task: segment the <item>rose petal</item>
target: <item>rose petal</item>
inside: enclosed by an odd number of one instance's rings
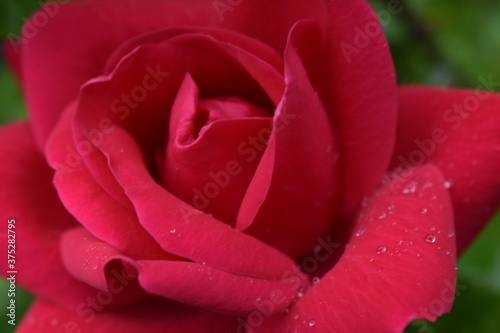
[[[306,285],[309,281],[298,270],[285,272],[279,279],[269,280],[236,275],[218,270],[205,264],[182,261],[154,260],[141,260],[137,261],[125,256],[113,247],[95,238],[83,228],[76,228],[65,233],[62,242],[62,255],[65,266],[74,277],[99,289],[107,291],[107,297],[112,299],[119,298],[123,303],[125,299],[130,301],[148,297],[137,284],[136,278],[144,289],[153,294],[212,311],[234,315],[245,315],[258,309],[261,304],[273,304],[272,312],[281,311],[291,303],[296,296],[298,290]],[[126,288],[126,293],[122,292]]]
[[[198,92],[195,82],[187,75],[179,91],[173,107],[170,121],[169,138],[162,181],[168,190],[200,210],[214,214],[217,218],[234,225],[237,213],[246,190],[252,178],[261,156],[260,152],[250,156],[243,154],[242,146],[251,140],[261,141],[259,145],[264,149],[268,138],[257,137],[258,133],[266,127],[270,133],[269,125],[271,118],[262,110],[244,101],[226,101],[222,98],[198,101]],[[231,115],[223,115],[225,111],[231,112]]]
[[[330,7],[328,11],[330,25],[326,37],[328,41],[325,48],[316,53],[324,56],[320,61],[313,55],[305,56],[311,52],[306,48],[299,49],[304,59],[309,59],[305,67],[315,69],[315,76],[309,68],[310,75],[332,117],[332,122],[336,131],[338,150],[340,154],[339,162],[342,168],[343,194],[343,209],[346,214],[352,214],[363,198],[375,190],[386,171],[390,161],[394,145],[397,108],[397,95],[395,74],[389,48],[377,16],[366,1],[356,0],[347,3],[343,1],[330,1]]]
[[[5,157],[0,167],[0,199],[2,203],[2,220],[6,222],[11,219],[16,219],[14,230],[16,239],[15,250],[15,269],[7,268],[7,259],[0,261],[1,273],[4,277],[8,271],[17,270],[16,283],[29,291],[55,303],[67,307],[73,307],[80,303],[88,294],[96,293],[94,289],[73,279],[67,272],[60,259],[59,238],[64,231],[77,225],[76,221],[69,215],[60,202],[51,183],[52,173],[35,146],[30,124],[26,122],[13,124],[0,128],[0,155]],[[1,248],[7,250],[7,235],[2,231]]]
[[[327,113],[309,81],[295,49],[297,43],[306,42],[296,40],[297,31],[307,30],[312,33],[317,32],[315,23],[302,21],[293,28],[285,54],[285,74],[286,88],[284,96],[275,114],[273,128],[268,145],[246,195],[239,213],[237,227],[244,229],[248,228],[246,232],[276,247],[293,257],[299,257],[310,252],[317,237],[324,235],[329,231],[334,221],[337,182],[336,177],[336,148]],[[249,144],[247,150],[254,149]]]
[[[439,166],[449,183],[451,196],[454,206],[455,223],[457,231],[457,242],[460,253],[466,248],[500,207],[500,112],[500,95],[484,91],[442,89],[429,87],[404,87],[399,90],[400,112],[398,127],[398,144],[394,155],[393,165],[405,166],[429,161]],[[488,84],[486,79],[480,78],[481,82]]]
[[[112,186],[118,194],[114,197],[109,195],[96,181],[95,177],[88,170],[83,159],[78,152],[80,143],[86,143],[95,159],[98,157],[99,151],[92,146],[88,141],[79,141],[76,146],[72,141],[71,122],[76,111],[74,104],[66,110],[47,143],[47,158],[49,163],[56,171],[54,177],[54,184],[62,201],[70,213],[82,224],[97,237],[111,244],[125,253],[136,258],[155,258],[172,259],[176,257],[163,251],[150,235],[140,225],[133,211],[132,205],[119,185],[109,185],[108,189]],[[113,175],[101,175],[101,179],[107,179],[108,183],[115,182]],[[105,172],[107,168],[99,168],[101,174]]]
[[[422,318],[432,320],[451,309],[454,298],[456,276],[455,272],[456,256],[452,208],[448,193],[443,185],[444,179],[438,169],[430,164],[414,169],[412,180],[393,175],[391,181],[376,192],[359,217],[345,251],[337,264],[294,305],[287,314],[277,315],[268,319],[262,327],[249,320],[247,326],[255,332],[290,332],[296,331],[349,333],[354,332],[401,332],[411,319]]]
[[[134,205],[137,215],[143,226],[166,251],[197,262],[204,262],[214,267],[233,274],[272,279],[280,278],[284,271],[288,271],[295,266],[292,260],[272,247],[267,245],[252,237],[239,232],[208,215],[204,214],[168,192],[154,181],[145,166],[141,161],[141,153],[134,139],[122,129],[117,127],[113,133],[113,137],[105,137],[99,148],[107,157],[111,169],[117,180],[121,184]]]
[[[156,301],[138,304],[114,310],[109,310],[102,312],[88,304],[76,311],[67,311],[52,304],[41,300],[36,300],[31,306],[16,331],[18,333],[49,332],[107,333],[112,332],[134,333],[142,331],[154,333],[168,332],[173,333],[197,332],[202,333],[234,333],[238,323],[234,317],[225,316],[167,301]]]
[[[79,89],[86,81],[101,74],[109,56],[120,44],[136,36],[153,31],[175,26],[207,26],[222,27],[241,32],[270,43],[276,50],[281,51],[286,39],[289,28],[300,18],[324,15],[326,5],[321,1],[310,2],[306,5],[301,1],[277,1],[270,4],[266,1],[244,2],[238,5],[238,11],[233,5],[220,9],[220,2],[194,1],[129,1],[119,4],[113,0],[105,1],[78,1],[61,4],[46,4],[40,11],[40,16],[57,10],[57,15],[52,15],[43,28],[36,28],[37,13],[25,25],[23,32],[24,43],[22,55],[25,78],[28,107],[34,120],[37,142],[42,147],[64,108],[77,97]],[[73,25],[83,19],[89,22],[84,25]],[[130,15],[130,13],[140,13],[140,15]]]

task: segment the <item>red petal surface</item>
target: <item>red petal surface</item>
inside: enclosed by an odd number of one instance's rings
[[[91,305],[86,303],[76,312],[68,311],[47,302],[38,300],[33,303],[15,333],[77,332],[84,333],[108,333],[112,332],[129,333],[145,332],[158,333],[184,333],[189,332],[198,333],[234,333],[237,326],[237,320],[233,317],[229,317],[194,308],[176,303],[165,301],[152,301],[114,310],[100,311]]]
[[[445,181],[438,169],[430,164],[414,169],[413,178],[400,181],[396,175],[373,196],[359,217],[349,242],[339,262],[292,307],[288,313],[271,317],[261,326],[256,318],[249,318],[248,325],[256,332],[292,332],[296,331],[330,333],[372,332],[377,333],[401,332],[411,319],[422,318],[432,320],[451,309],[454,297],[456,276],[455,272],[456,256],[454,230],[451,203],[448,192],[443,185]]]
[[[62,263],[61,259],[59,239],[66,230],[77,225],[76,221],[70,216],[60,202],[52,184],[52,170],[48,167],[36,148],[29,123],[21,122],[0,128],[0,154],[4,157],[0,169],[0,199],[2,203],[1,217],[4,222],[10,219],[15,219],[16,253],[16,283],[20,286],[41,297],[67,307],[74,307],[89,294],[96,293],[94,289],[73,279],[67,272]],[[2,231],[1,240],[1,247],[7,254],[7,235]],[[7,258],[0,262],[2,276],[12,269],[7,268]]]
[[[404,87],[399,90],[400,112],[398,127],[398,144],[393,159],[393,165],[405,166],[430,161],[439,167],[449,182],[451,197],[453,201],[458,248],[460,253],[467,247],[500,207],[500,95],[486,91],[458,90],[424,87]],[[480,89],[491,88],[490,79],[482,78]]]
[[[108,1],[78,1],[62,4],[56,4],[57,15],[51,15],[46,25],[39,29],[36,23],[37,15],[50,10],[48,4],[25,25],[23,34],[24,42],[22,55],[24,72],[29,74],[24,77],[29,109],[34,120],[37,141],[42,148],[50,132],[54,127],[62,111],[78,94],[80,87],[88,80],[101,74],[110,55],[121,43],[142,34],[170,27],[181,26],[209,26],[226,28],[247,34],[270,44],[278,51],[282,51],[290,28],[298,19],[324,15],[326,4],[321,1],[305,3],[301,1],[254,1],[250,3],[244,1],[227,9],[220,9],[217,5],[220,1],[203,1],[199,0],[183,1]],[[74,25],[81,20],[85,20],[86,24]]]
[[[314,89],[311,85],[296,50],[297,44],[304,46],[305,40],[297,40],[296,35],[304,29],[312,33],[317,32],[314,22],[302,21],[293,28],[285,54],[285,77],[286,87],[284,96],[274,116],[273,131],[270,136],[269,143],[246,195],[238,216],[238,227],[266,242],[273,245],[293,257],[299,257],[310,252],[316,239],[329,231],[334,221],[336,195],[336,148],[327,113]]]

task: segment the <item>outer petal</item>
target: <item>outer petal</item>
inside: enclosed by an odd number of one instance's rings
[[[47,24],[33,35],[33,22],[29,21],[24,29],[23,36],[28,42],[23,45],[23,64],[25,75],[26,90],[29,109],[36,125],[37,142],[43,146],[45,141],[65,106],[77,96],[79,89],[85,81],[101,74],[109,56],[120,44],[138,35],[173,26],[209,26],[222,27],[238,31],[268,42],[280,51],[284,45],[289,28],[299,19],[307,17],[324,16],[326,4],[322,1],[309,2],[280,0],[272,3],[265,1],[240,2],[237,7],[229,6],[230,10],[219,10],[220,1],[191,0],[185,1],[174,0],[170,1],[118,1],[114,0],[98,1],[74,1],[57,6],[57,14],[50,18]],[[77,25],[73,23],[83,19],[87,24]],[[47,4],[44,11],[50,11]]]
[[[142,332],[161,333],[165,332],[172,333],[183,333],[187,332],[200,333],[234,333],[237,323],[235,318],[225,316],[167,301],[154,301],[103,312],[98,311],[88,306],[85,313],[77,313],[65,310],[47,302],[37,300],[32,305],[15,333],[75,332],[86,333],[107,333],[111,332],[132,333]]]
[[[174,256],[165,253],[146,231],[142,227],[133,211],[132,205],[107,168],[98,168],[98,174],[92,175],[86,167],[81,157],[77,152],[78,148],[72,141],[71,122],[75,112],[75,106],[71,105],[62,116],[47,144],[47,158],[49,163],[56,171],[54,178],[54,184],[63,203],[75,218],[97,237],[113,245],[128,255],[138,258],[174,258]],[[106,160],[95,148],[92,154],[95,159],[99,158]],[[108,184],[108,188],[113,187],[114,191],[104,191],[100,185],[103,183]],[[109,192],[116,193],[115,197],[111,196]],[[101,180],[101,184],[96,182],[96,178]]]
[[[83,228],[76,228],[65,233],[62,242],[62,255],[65,266],[74,277],[106,292],[102,291],[109,298],[135,300],[148,297],[136,284],[136,277],[139,281],[140,286],[152,294],[162,296],[169,299],[221,313],[236,315],[245,315],[254,311],[263,303],[274,303],[273,311],[283,311],[296,297],[297,290],[307,284],[308,280],[297,271],[290,270],[283,273],[282,277],[275,279],[265,279],[237,275],[225,272],[208,265],[184,261],[154,260],[135,260],[124,255],[110,245],[96,239]],[[126,286],[127,292],[121,293]],[[97,297],[104,299],[104,294]]]
[[[4,157],[0,167],[0,200],[2,204],[1,217],[3,221],[14,218],[16,222],[15,232],[16,236],[16,257],[17,283],[31,292],[59,304],[71,307],[75,306],[89,294],[95,293],[94,289],[73,279],[67,272],[60,259],[59,238],[64,231],[77,225],[76,221],[70,216],[59,201],[57,194],[51,184],[52,172],[47,166],[35,147],[30,125],[24,122],[7,126],[0,129],[0,155]],[[1,247],[7,254],[7,237],[2,230]],[[6,268],[7,260],[0,261],[2,275],[11,270]]]
[[[318,88],[328,109],[332,112],[333,124],[335,128],[340,156],[339,162],[342,168],[344,210],[348,215],[359,205],[363,198],[375,190],[387,169],[394,146],[397,105],[396,79],[392,61],[386,39],[377,17],[365,0],[356,0],[354,1],[330,1],[329,18],[333,25],[328,29],[328,48],[317,53],[325,56],[322,61],[314,60],[314,54],[307,50],[302,50],[302,56],[310,59],[309,64],[317,64],[312,80]]]
[[[382,187],[372,198],[360,215],[344,253],[338,263],[293,306],[288,313],[271,317],[261,327],[249,319],[248,326],[256,332],[302,332],[341,333],[364,332],[382,333],[401,332],[411,319],[422,318],[432,320],[450,309],[454,299],[455,281],[455,242],[451,203],[444,185],[445,180],[437,168],[427,165],[414,170],[414,179],[396,183],[392,181]]]
[[[428,161],[438,165],[449,182],[450,192],[454,207],[457,241],[459,252],[463,251],[500,207],[500,95],[478,90],[474,91],[443,89],[427,87],[405,87],[399,90],[400,114],[398,126],[398,144],[393,159],[393,165],[405,167]],[[480,89],[491,88],[486,79],[480,79],[486,86],[479,86]]]

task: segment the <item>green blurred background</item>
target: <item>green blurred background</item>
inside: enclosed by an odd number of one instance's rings
[[[500,1],[496,0],[443,0],[439,1],[423,0],[370,0],[371,4],[383,20],[396,67],[399,83],[423,83],[443,86],[475,88],[479,84],[478,77],[492,76],[495,82],[500,81]],[[417,320],[407,328],[406,333],[500,333],[500,241],[500,215],[498,215],[460,260],[458,265],[459,285],[467,287],[456,300],[452,313],[442,316],[435,324]],[[0,124],[27,117],[19,90],[1,58],[0,61]],[[20,28],[27,16],[39,7],[40,0],[0,0],[0,37],[5,38],[13,34],[19,34]],[[8,323],[5,311],[8,302],[6,281],[0,280],[0,332],[6,333],[14,331]],[[18,292],[17,297],[17,310],[18,320],[33,298],[25,292]],[[388,16],[383,14],[390,13],[389,8],[400,7],[404,8],[400,13]]]

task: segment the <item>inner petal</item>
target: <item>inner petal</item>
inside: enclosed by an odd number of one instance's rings
[[[226,223],[233,224],[245,193],[258,165],[269,138],[271,122],[270,113],[240,98],[228,97],[198,99],[198,90],[191,76],[187,74],[180,88],[173,106],[169,126],[169,137],[165,148],[158,156],[158,164],[161,171],[160,182],[171,192],[197,209],[212,214]]]

